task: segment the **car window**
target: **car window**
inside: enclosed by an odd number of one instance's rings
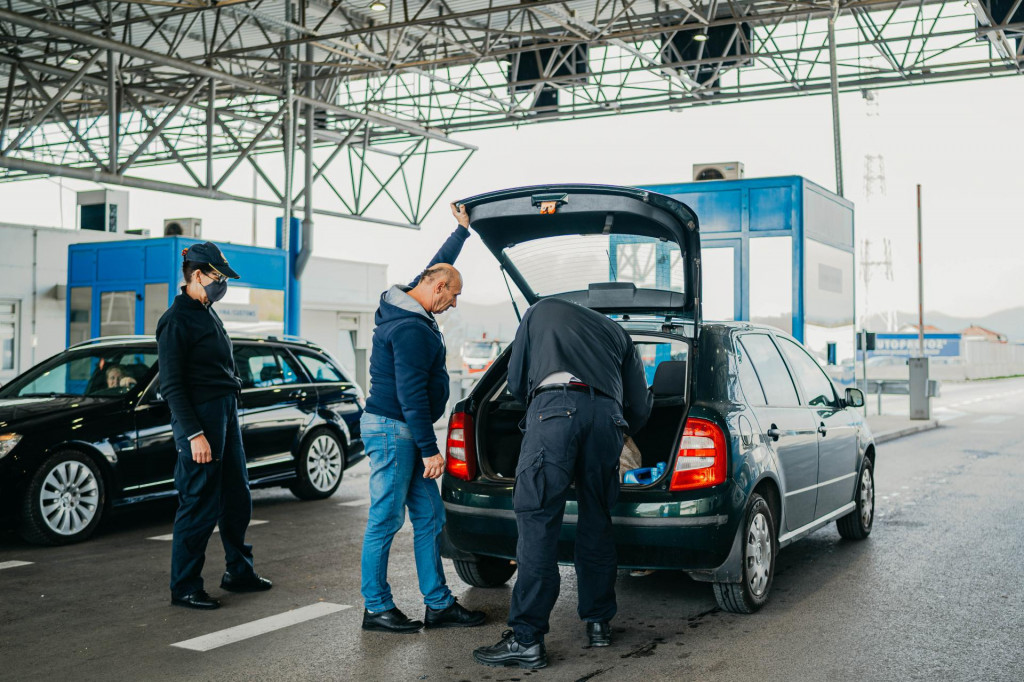
[[[836,405],[836,399],[833,385],[827,376],[814,359],[802,348],[797,344],[785,338],[780,338],[781,346],[793,369],[804,391],[806,404],[813,406]]]
[[[132,390],[146,377],[157,360],[156,348],[116,347],[96,347],[70,350],[32,368],[3,388],[0,394],[3,398],[61,395],[107,397],[125,394]]]
[[[767,405],[767,400],[763,389],[754,368],[750,358],[742,344],[737,344],[738,358],[737,362],[739,382],[744,395],[748,403],[755,406],[763,406]]]
[[[797,406],[799,402],[793,381],[776,346],[767,334],[747,334],[740,337],[740,342],[752,362],[756,374],[764,391],[769,406]]]
[[[299,383],[301,374],[294,365],[292,360],[273,348],[262,346],[243,346],[235,349],[234,353],[236,372],[241,382],[243,389],[250,388],[261,388],[289,384]]]
[[[298,352],[296,355],[299,361],[305,368],[314,381],[318,383],[325,382],[346,382],[347,380],[338,368],[333,366],[327,359],[309,354]]]
[[[645,376],[648,386],[652,386],[658,366],[663,362],[668,361],[687,361],[689,346],[684,342],[679,340],[660,337],[646,337],[634,336],[633,341],[641,360],[645,372]]]

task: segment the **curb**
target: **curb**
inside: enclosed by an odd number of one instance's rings
[[[921,423],[895,430],[875,435],[874,440],[876,444],[879,444],[898,439],[910,435],[938,428],[939,424],[937,420],[932,419]]]

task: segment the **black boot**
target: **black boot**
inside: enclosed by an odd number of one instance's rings
[[[542,641],[523,643],[518,642],[513,630],[508,630],[503,633],[502,640],[493,646],[477,648],[473,653],[473,657],[478,663],[493,667],[517,666],[521,668],[534,669],[545,668],[547,664],[546,650]]]
[[[483,611],[471,611],[461,606],[456,600],[449,607],[439,610],[435,610],[429,607],[425,608],[425,628],[458,627],[474,627],[484,623],[486,617]]]
[[[424,622],[410,619],[396,607],[389,610],[375,613],[364,610],[362,629],[372,631],[388,632],[402,634],[417,632],[423,628]]]
[[[611,630],[609,622],[587,622],[586,627],[590,647],[605,647],[611,645]]]

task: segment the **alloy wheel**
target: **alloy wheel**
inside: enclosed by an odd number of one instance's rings
[[[99,502],[99,487],[94,473],[86,464],[73,460],[57,463],[48,473],[43,482],[39,496],[39,505],[43,520],[53,532],[66,536],[76,535],[88,527],[96,515]]]
[[[864,529],[870,528],[872,522],[874,502],[873,484],[873,480],[870,467],[865,467],[860,478],[859,495],[861,524]]]
[[[315,437],[310,446],[306,462],[308,478],[313,487],[322,492],[330,491],[335,485],[341,476],[343,455],[337,441],[329,435],[322,434]]]

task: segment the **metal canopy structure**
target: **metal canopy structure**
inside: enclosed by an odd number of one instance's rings
[[[282,0],[7,0],[0,4],[0,87],[4,99],[0,129],[0,181],[59,175],[212,198],[228,198],[281,207],[287,217],[296,203],[321,213],[407,225],[417,225],[476,149],[452,136],[464,131],[592,116],[1019,74],[1024,63],[1024,0],[870,0],[777,2],[768,0],[312,0],[291,4]],[[260,178],[259,192],[240,192],[237,169],[246,166]],[[152,180],[143,167],[173,165],[178,180]],[[300,191],[293,189],[297,149],[306,169]]]

